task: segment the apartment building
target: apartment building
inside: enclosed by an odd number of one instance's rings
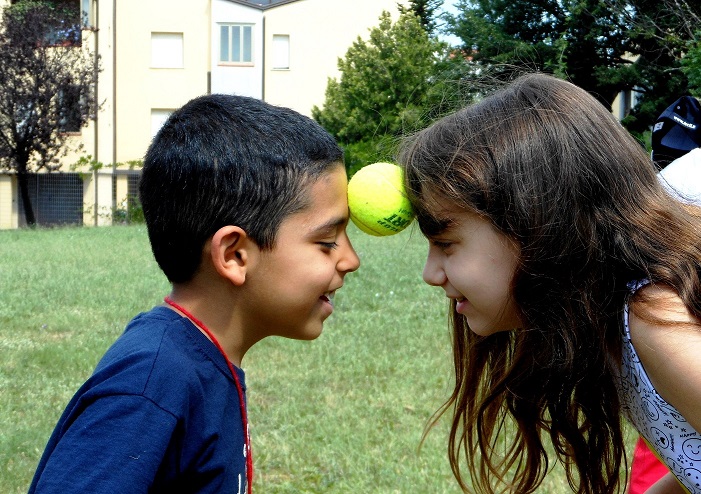
[[[60,0],[80,2],[83,22],[83,43],[99,55],[102,71],[95,91],[102,105],[96,119],[72,137],[73,143],[82,145],[82,150],[66,156],[64,170],[81,157],[89,156],[103,166],[80,170],[79,190],[66,197],[67,174],[47,174],[45,182],[57,181],[56,177],[63,176],[58,186],[42,185],[41,177],[37,177],[34,198],[47,207],[69,204],[72,211],[80,206],[84,225],[112,224],[114,210],[128,203],[127,198],[135,194],[138,172],[128,168],[130,162],[141,160],[151,140],[170,113],[194,97],[209,93],[239,94],[254,97],[310,115],[313,105],[323,106],[328,77],[338,77],[337,61],[358,37],[367,38],[369,29],[377,25],[383,9],[398,16],[397,0]],[[15,228],[23,224],[16,178],[10,173],[0,174],[0,228]],[[0,0],[0,7],[9,4],[9,0]],[[42,223],[41,211],[37,219]]]

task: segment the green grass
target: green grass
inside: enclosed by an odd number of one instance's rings
[[[394,237],[376,238],[364,235],[352,226],[348,229],[363,264],[360,270],[347,276],[345,286],[336,296],[336,309],[320,338],[310,343],[271,337],[252,348],[242,362],[247,374],[249,409],[256,474],[255,493],[450,493],[458,491],[447,462],[445,422],[430,434],[421,451],[418,447],[424,425],[449,394],[452,358],[444,295],[421,282],[421,271],[426,249],[425,242],[413,228]],[[170,288],[152,258],[144,226],[0,231],[0,465],[0,485],[3,493],[25,493],[48,437],[72,394],[86,379],[101,356],[135,314],[159,303]],[[541,492],[561,493],[569,491],[560,471],[549,476]]]

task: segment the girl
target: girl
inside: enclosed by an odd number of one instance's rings
[[[408,191],[423,233],[429,240],[429,251],[423,275],[425,282],[442,288],[451,301],[454,336],[455,390],[440,412],[453,414],[449,440],[449,461],[462,490],[468,490],[461,455],[477,492],[535,492],[551,466],[551,452],[563,463],[571,489],[578,493],[597,494],[623,491],[622,472],[626,464],[623,417],[630,419],[671,471],[647,492],[701,492],[701,390],[701,241],[701,213],[673,199],[660,184],[649,156],[608,111],[584,90],[551,76],[534,74],[523,76],[482,101],[440,120],[405,143],[400,155]]]

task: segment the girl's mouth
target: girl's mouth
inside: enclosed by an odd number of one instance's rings
[[[465,297],[456,299],[456,305],[455,309],[457,313],[463,314],[469,305],[469,302]]]

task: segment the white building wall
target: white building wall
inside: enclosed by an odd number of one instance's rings
[[[17,181],[15,175],[5,174],[0,174],[0,229],[18,228],[17,202]]]
[[[313,105],[323,106],[328,78],[339,78],[338,59],[344,58],[348,49],[358,37],[368,40],[370,28],[378,26],[381,13],[386,10],[396,19],[398,15],[397,0],[302,0],[265,9],[265,52],[264,99],[273,104],[289,107],[310,117]],[[274,35],[289,35],[289,69],[273,69],[273,39]]]
[[[112,70],[114,79],[115,129],[115,162],[121,162],[142,159],[152,138],[152,111],[175,110],[191,99],[207,93],[207,78],[210,62],[210,0],[175,1],[171,0],[119,0],[116,10],[116,31],[115,64]],[[174,68],[157,67],[152,58],[152,47],[153,33],[182,35],[182,66]]]
[[[314,105],[323,106],[328,77],[339,77],[336,60],[343,56],[357,37],[367,38],[370,28],[378,25],[381,11],[388,10],[396,17],[398,0],[300,0],[266,8],[254,8],[235,1],[221,0],[90,0],[94,18],[94,31],[84,31],[84,45],[100,54],[102,70],[99,76],[98,99],[102,105],[96,120],[70,139],[83,147],[62,160],[64,172],[81,157],[90,156],[105,166],[95,173],[86,167],[78,171],[86,173],[84,201],[86,208],[84,224],[108,224],[113,201],[111,186],[112,164],[142,159],[160,122],[173,110],[195,97],[209,92],[247,95],[292,108],[309,116]],[[253,63],[248,66],[219,64],[219,23],[249,23],[253,25]],[[152,33],[182,34],[182,66],[177,68],[157,68],[152,62]],[[9,200],[11,178],[5,177],[0,188],[0,224],[14,228],[17,224],[16,198]],[[273,38],[276,34],[289,36],[289,69],[273,69]],[[0,7],[9,4],[9,0],[0,0]]]

